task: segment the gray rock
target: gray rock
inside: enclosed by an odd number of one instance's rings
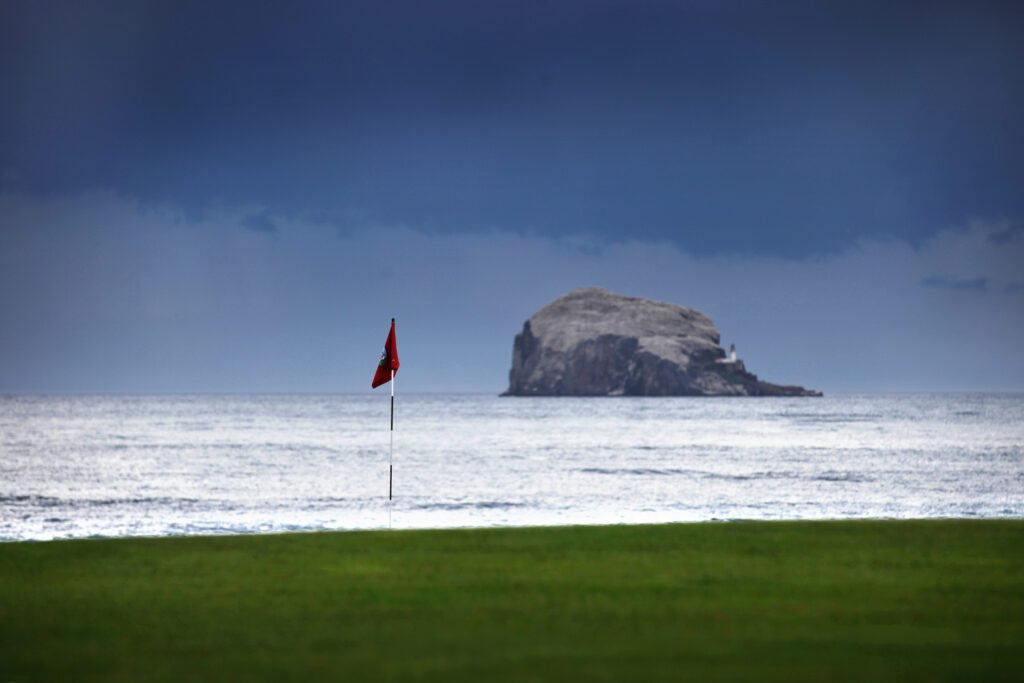
[[[764,382],[746,370],[742,361],[729,361],[720,343],[720,335],[707,315],[694,309],[640,298],[625,297],[600,288],[582,288],[558,298],[534,314],[515,338],[509,388],[504,395],[529,396],[795,396],[822,395],[796,386],[781,386]]]

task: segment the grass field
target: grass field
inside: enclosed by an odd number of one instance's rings
[[[1024,520],[766,522],[638,526],[371,532],[0,543],[0,681],[143,680],[619,680],[1020,680],[1024,674]]]

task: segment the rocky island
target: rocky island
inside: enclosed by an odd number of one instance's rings
[[[820,396],[821,392],[765,382],[747,370],[733,352],[729,358],[720,344],[720,334],[706,314],[692,308],[615,294],[601,288],[580,288],[558,298],[534,313],[515,337],[509,387],[506,396]]]

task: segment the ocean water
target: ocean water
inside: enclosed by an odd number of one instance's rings
[[[505,398],[485,395],[398,395],[395,412],[392,526],[402,528],[664,522],[745,519],[917,518],[928,517],[1024,517],[1024,395],[856,395],[809,398]],[[359,395],[0,396],[0,540],[378,528],[388,527],[389,397],[383,391]]]

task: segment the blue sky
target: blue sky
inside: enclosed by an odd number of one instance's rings
[[[576,286],[594,285],[705,310],[752,370],[768,380],[834,391],[1024,390],[1024,233],[1024,47],[1024,13],[1015,2],[650,2],[283,2],[11,2],[0,4],[0,380],[0,391],[364,391],[392,316],[397,318],[403,390],[500,392],[506,386],[513,336],[534,310]]]

